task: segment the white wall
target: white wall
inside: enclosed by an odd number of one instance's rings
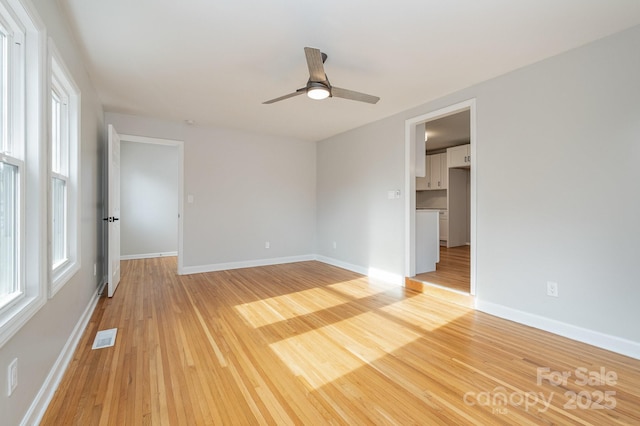
[[[121,256],[131,258],[150,257],[175,253],[178,249],[178,148],[174,146],[160,145],[148,143],[131,142],[123,138],[121,145]]]
[[[313,256],[315,244],[316,176],[315,170],[316,156],[315,143],[266,136],[226,129],[192,126],[147,118],[111,113],[105,115],[108,124],[113,124],[119,133],[184,141],[184,243],[183,262],[185,273],[296,259],[302,256]],[[193,196],[194,203],[186,202],[189,195]],[[265,241],[270,241],[270,249],[265,248]]]
[[[404,187],[404,120],[472,98],[477,98],[477,298],[482,309],[531,320],[541,319],[546,326],[563,325],[620,338],[637,350],[640,337],[638,302],[640,298],[637,242],[640,236],[640,166],[640,54],[640,26],[456,93],[386,119],[318,143],[318,253],[364,268],[380,268],[392,274],[403,274],[404,216],[399,200],[386,200],[387,189]],[[546,297],[546,280],[558,281],[560,298]],[[338,239],[338,250],[332,250],[331,241]]]
[[[101,186],[102,160],[105,151],[103,116],[101,105],[87,75],[76,45],[68,30],[68,24],[63,18],[56,1],[44,0],[31,0],[65,63],[81,91],[81,155],[80,159],[81,243],[81,269],[53,298],[47,301],[43,308],[0,349],[0,423],[8,425],[19,425],[40,390],[75,326],[94,296],[100,281],[102,260],[101,218],[102,202]],[[6,396],[7,366],[14,358],[18,358],[18,387],[11,397]],[[94,262],[98,269],[95,277],[93,271]]]
[[[640,343],[639,313],[640,287],[637,268],[640,231],[640,166],[640,54],[640,26],[628,31],[489,82],[478,88],[478,242],[478,296],[481,300],[627,339]],[[545,295],[546,280],[558,281],[560,297],[554,300]]]
[[[345,133],[319,143],[317,147],[317,186],[318,190],[317,207],[318,220],[317,229],[317,253],[329,259],[336,264],[344,264],[356,270],[367,271],[371,269],[387,272],[398,277],[403,275],[403,254],[402,245],[404,229],[403,219],[404,207],[403,201],[405,194],[399,199],[388,199],[388,192],[404,188],[404,120],[397,119],[379,122]]]

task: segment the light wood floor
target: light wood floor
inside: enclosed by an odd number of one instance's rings
[[[113,299],[102,298],[41,424],[46,425],[124,425],[157,424],[186,425],[299,424],[640,424],[640,361],[632,359],[503,320],[409,290],[379,286],[359,275],[317,262],[310,262],[183,276],[176,276],[175,258],[123,261],[122,281]],[[92,351],[91,346],[97,330],[118,327],[116,346]],[[538,368],[548,368],[550,372],[571,372],[566,384],[553,386],[547,372],[538,384]],[[585,372],[610,374],[605,384],[581,384]]]
[[[442,246],[440,248],[440,260],[436,265],[436,271],[416,275],[415,280],[438,285],[460,291],[466,293],[470,293],[470,246],[465,245],[463,246],[449,248]]]

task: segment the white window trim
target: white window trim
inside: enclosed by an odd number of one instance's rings
[[[53,176],[66,179],[67,201],[67,259],[54,267],[50,267],[50,273],[48,297],[52,298],[81,268],[80,231],[81,227],[80,218],[80,175],[79,162],[81,146],[80,139],[80,113],[81,97],[79,88],[75,83],[52,39],[49,39],[47,107],[48,148],[49,180],[50,186]],[[67,167],[68,175],[64,176],[59,175],[51,170],[51,102],[50,95],[54,86],[53,79],[65,90],[65,98],[69,119],[67,132],[68,136],[68,144],[67,148],[69,155]],[[52,265],[52,242],[53,228],[49,225],[49,260],[48,265]],[[52,200],[50,194],[48,202],[49,212],[48,218],[50,225],[52,216]]]
[[[46,41],[46,28],[29,2],[24,3],[19,0],[0,0],[1,13],[12,17],[24,30],[23,64],[18,69],[24,78],[23,89],[24,98],[15,96],[16,108],[24,118],[20,125],[13,129],[14,137],[21,139],[24,144],[24,166],[21,175],[22,185],[20,197],[21,209],[20,219],[21,223],[20,248],[21,263],[19,272],[22,285],[22,294],[0,312],[0,348],[46,303],[47,263],[47,182],[45,126],[44,113],[47,107],[43,101],[46,87],[45,71],[46,59],[45,53]]]

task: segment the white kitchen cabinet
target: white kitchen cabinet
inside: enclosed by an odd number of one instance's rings
[[[446,189],[448,180],[447,154],[445,153],[431,155],[430,168],[427,169],[428,174],[429,172],[430,182],[429,189],[438,190]],[[426,165],[429,167],[429,164]]]
[[[416,125],[415,132],[416,153],[415,164],[415,173],[416,177],[426,177],[426,141],[424,136],[425,134],[425,123],[420,124]]]
[[[415,227],[416,231],[415,249],[416,257],[416,274],[435,271],[436,269],[436,264],[439,260],[439,230],[438,211],[434,210],[416,210],[416,223]]]
[[[431,189],[429,188],[430,182],[429,170],[430,166],[430,156],[426,156],[425,158],[426,168],[426,175],[423,177],[416,177],[416,189],[417,191],[421,191]]]
[[[462,145],[448,148],[446,153],[448,162],[448,168],[470,167],[471,161],[470,144],[465,144],[467,145]]]
[[[447,154],[445,153],[441,153],[440,155],[439,153],[440,159],[440,183],[438,189],[447,189],[448,185],[448,169]]]
[[[449,235],[449,225],[448,212],[445,210],[439,212],[439,238],[441,242],[447,242]],[[446,243],[443,245],[447,245]]]
[[[447,155],[445,152],[440,154],[426,155],[426,177],[416,177],[416,190],[441,190],[447,188],[448,178]]]

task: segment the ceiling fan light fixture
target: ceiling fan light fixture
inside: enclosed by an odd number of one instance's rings
[[[311,83],[307,90],[307,96],[312,99],[316,100],[320,100],[325,99],[330,96],[330,92],[328,88],[321,83]]]

